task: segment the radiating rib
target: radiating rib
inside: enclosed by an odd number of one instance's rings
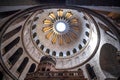
[[[54,33],[52,40],[52,43],[55,44],[57,40],[57,34]]]
[[[77,26],[73,26],[72,28],[76,31],[79,31],[81,29]]]
[[[43,27],[42,31],[45,32],[46,32],[52,29],[52,27],[50,26],[46,26],[48,27]]]
[[[49,15],[50,18],[54,20],[56,17],[52,11]]]
[[[68,20],[73,14],[71,12],[67,12],[65,16]]]
[[[70,34],[72,38],[72,39],[76,39],[77,37],[77,36],[74,32],[70,32]]]
[[[63,10],[58,10],[57,13],[59,17],[62,17],[63,15]]]
[[[59,36],[59,44],[62,45],[63,45],[63,37],[61,36]]]
[[[45,24],[51,24],[52,23],[51,20],[48,20],[46,19],[42,22]]]
[[[70,36],[66,34],[65,36],[64,34],[64,38],[67,43],[70,43],[71,41]]]
[[[46,36],[47,39],[51,38],[50,37],[53,33],[53,31],[49,32]]]
[[[70,21],[73,25],[74,24],[79,23],[77,22],[79,21],[75,18]]]

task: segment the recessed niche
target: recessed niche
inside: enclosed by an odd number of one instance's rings
[[[37,35],[37,33],[33,33],[33,37],[34,39]]]
[[[20,37],[18,37],[15,39],[6,46],[5,46],[4,50],[6,54],[11,48],[12,50],[12,46],[13,47],[17,44],[19,43],[20,39]]]
[[[60,51],[59,56],[63,56],[63,52],[61,52]]]
[[[86,27],[89,28],[90,28],[90,26],[87,22],[86,24]]]
[[[44,49],[44,45],[41,45],[40,48],[42,51]]]
[[[87,41],[84,39],[83,38],[83,42],[85,45]]]
[[[36,17],[35,16],[34,21],[36,21],[40,18],[38,17]]]
[[[19,26],[13,30],[7,33],[3,36],[3,40],[1,41],[5,41],[10,38],[16,34],[21,30],[22,26],[21,24],[20,26]]]
[[[78,47],[79,49],[80,51],[82,49],[82,45],[80,43]]]
[[[68,56],[70,56],[70,51],[67,51],[66,54]]]
[[[40,42],[40,40],[36,40],[36,41],[37,46]]]
[[[74,47],[73,52],[74,53],[78,52],[77,51]]]
[[[46,49],[46,53],[48,53],[49,55],[50,49]]]
[[[53,56],[56,56],[56,52],[54,50],[52,53]]]
[[[85,32],[85,34],[88,38],[89,37],[89,33],[87,32]]]
[[[32,30],[36,28],[36,25],[32,25]]]

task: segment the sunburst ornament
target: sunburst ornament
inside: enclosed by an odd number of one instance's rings
[[[58,42],[60,46],[61,45],[62,45],[66,43],[68,44],[68,43],[72,42],[72,40],[76,39],[78,35],[77,34],[77,33],[80,29],[80,27],[75,25],[78,23],[78,19],[74,17],[72,12],[70,11],[65,12],[61,9],[58,10],[57,11],[57,15],[56,15],[52,12],[48,13],[50,14],[48,15],[50,19],[44,19],[43,24],[46,25],[46,26],[42,28],[43,33],[44,32],[47,32],[46,36],[45,34],[46,39],[47,39],[51,40],[52,44],[54,44]]]

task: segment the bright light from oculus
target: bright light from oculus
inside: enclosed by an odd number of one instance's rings
[[[56,30],[60,32],[64,32],[66,29],[66,24],[63,22],[58,22],[56,25]]]

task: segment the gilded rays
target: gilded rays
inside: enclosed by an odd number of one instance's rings
[[[66,12],[61,9],[60,9],[56,11],[58,12],[57,13],[51,12],[48,14],[49,19],[48,17],[48,19],[44,19],[43,22],[44,26],[45,25],[42,29],[42,31],[46,33],[45,35],[46,39],[50,40],[52,44],[54,44],[58,43],[59,45],[63,45],[63,44],[72,42],[73,40],[77,38],[77,32],[81,29],[77,26],[75,25],[78,24],[78,19],[77,19],[74,17],[72,12],[70,11],[68,11]],[[69,26],[70,31],[69,29],[68,32],[63,33],[60,33],[56,31],[55,30],[55,25],[54,24],[58,21],[63,21],[64,23],[64,21],[68,22],[67,25],[68,23],[67,29]]]
[[[63,16],[63,10],[58,10],[57,13],[58,16],[61,17]]]

